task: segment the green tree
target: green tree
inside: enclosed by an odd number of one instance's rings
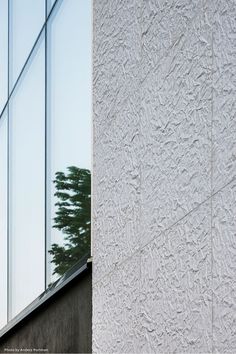
[[[85,255],[90,252],[91,217],[91,175],[89,170],[80,168],[73,166],[69,166],[67,174],[57,171],[54,182],[56,190],[54,195],[58,200],[55,205],[57,209],[53,227],[61,231],[64,235],[63,239],[67,241],[64,247],[54,243],[49,252],[52,256],[52,262],[55,265],[54,274],[62,275]]]

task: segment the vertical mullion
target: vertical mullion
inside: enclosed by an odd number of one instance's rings
[[[11,310],[10,312],[11,304],[11,297],[10,276],[10,218],[10,172],[9,174],[10,166],[10,122],[9,107],[9,103],[8,101],[7,110],[7,322],[9,322],[11,315]],[[8,69],[7,90],[7,99],[9,102],[10,86],[10,0],[8,0],[8,49],[7,47],[8,53],[8,66],[7,71]]]
[[[49,252],[50,244],[50,185],[50,168],[51,164],[50,159],[50,123],[51,125],[50,118],[50,113],[49,109],[50,101],[49,94],[50,96],[50,62],[49,64],[50,56],[50,31],[48,27],[48,9],[50,2],[49,0],[46,0],[46,10],[45,33],[45,290],[50,282]]]
[[[45,52],[45,221],[44,219],[45,225],[45,260],[44,264],[45,270],[45,289],[46,291],[48,281],[47,277],[47,273],[48,253],[47,247],[48,231],[47,233],[48,217],[47,215],[48,211],[48,201],[47,203],[48,195],[48,170],[47,172],[48,165],[47,161],[48,139],[48,135],[47,137],[48,131],[47,126],[48,122],[47,117],[47,96],[48,92],[47,87],[47,16],[48,4],[48,0],[45,0]]]

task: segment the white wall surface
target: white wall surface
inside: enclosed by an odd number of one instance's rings
[[[98,353],[236,353],[236,1],[229,0],[94,0],[94,188],[93,273],[93,352]]]

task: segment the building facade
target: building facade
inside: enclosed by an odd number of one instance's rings
[[[93,352],[101,353],[236,353],[236,301],[235,294],[236,264],[236,159],[236,112],[235,108],[236,42],[236,1],[188,1],[94,0],[94,7],[94,186],[93,283]]]
[[[232,0],[93,0],[22,0],[0,0],[0,212],[0,352],[26,350],[51,352],[138,353],[195,353],[236,353],[236,217],[236,111],[235,107],[236,73],[236,3]],[[90,202],[92,194],[92,270],[88,258],[90,254]],[[90,186],[91,164],[93,168],[92,193]],[[91,114],[94,135],[91,142]],[[92,161],[89,154],[93,143]]]

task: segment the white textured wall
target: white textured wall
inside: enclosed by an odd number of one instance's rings
[[[236,0],[94,0],[94,160],[93,307],[93,351],[98,353],[236,353],[236,75]]]

